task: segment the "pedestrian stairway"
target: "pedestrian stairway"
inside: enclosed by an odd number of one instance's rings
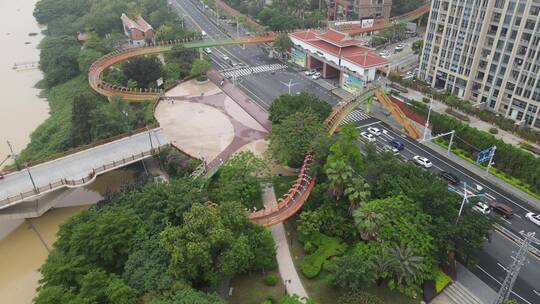
[[[370,118],[371,118],[368,114],[362,111],[363,110],[355,109],[357,110],[353,110],[341,123],[340,126],[344,125],[350,122],[357,122],[369,119]]]
[[[477,298],[467,289],[463,285],[456,281],[443,290],[443,294],[444,293],[450,298],[451,302],[450,304],[485,304]]]
[[[251,67],[244,67],[232,70],[225,70],[221,72],[222,75],[227,78],[236,77],[241,77],[253,74],[255,74],[274,71],[286,69],[288,65],[280,64],[276,64],[263,65]]]

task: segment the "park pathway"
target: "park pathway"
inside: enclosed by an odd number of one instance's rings
[[[302,283],[294,265],[286,235],[283,223],[279,223],[270,227],[273,238],[277,246],[277,259],[279,271],[286,288],[287,293],[290,295],[296,294],[302,299],[308,298],[307,293]],[[277,202],[273,186],[266,186],[263,192],[263,202],[266,208],[271,208],[277,205]]]

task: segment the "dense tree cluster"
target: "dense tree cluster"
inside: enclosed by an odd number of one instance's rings
[[[298,231],[306,250],[312,250],[306,245],[321,234],[346,240],[351,249],[341,256],[327,261],[328,267],[323,267],[329,274],[330,281],[337,286],[354,291],[376,283],[380,285],[384,283],[390,287],[410,296],[419,295],[421,284],[426,280],[434,278],[439,267],[447,263],[449,251],[455,252],[460,260],[468,264],[474,264],[476,255],[481,248],[491,228],[492,218],[477,215],[468,205],[459,221],[459,225],[455,225],[460,199],[457,194],[448,192],[446,183],[416,166],[398,161],[390,154],[378,154],[368,146],[366,157],[361,154],[356,144],[359,132],[351,125],[345,125],[340,131],[340,135],[329,149],[324,166],[318,177],[318,183],[305,206],[298,223]]]
[[[167,183],[153,183],[132,191],[122,193],[75,216],[62,225],[52,251],[47,260],[40,270],[42,274],[39,292],[34,301],[38,304],[97,303],[111,304],[136,303],[141,299],[146,303],[158,304],[179,303],[224,303],[217,296],[194,290],[215,291],[222,280],[250,271],[276,268],[275,245],[269,231],[250,222],[242,203],[226,202],[218,204],[207,203],[207,188],[190,178],[179,178]]]
[[[259,19],[261,23],[273,30],[284,30],[298,28],[308,28],[319,27],[326,18],[326,5],[324,1],[300,0],[295,1],[277,0],[272,1],[270,5],[266,5],[266,1],[254,0],[226,0],[227,3],[242,13]]]

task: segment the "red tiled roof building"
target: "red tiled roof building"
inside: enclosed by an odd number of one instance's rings
[[[346,34],[332,29],[322,32],[311,30],[303,31],[292,33],[289,35],[293,43],[292,54],[292,61],[297,64],[308,69],[320,71],[323,78],[337,78],[340,87],[352,93],[359,91],[369,83],[375,80],[376,76],[376,69],[384,66],[388,63],[387,60],[373,53],[373,49],[362,46],[362,41],[353,38]]]
[[[125,35],[130,39],[130,44],[140,45],[138,46],[144,45],[146,41],[153,41],[154,37],[154,30],[152,26],[143,18],[139,15],[134,21],[125,14],[121,14],[121,18]]]

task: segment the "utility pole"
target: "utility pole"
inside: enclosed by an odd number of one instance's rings
[[[491,150],[489,162],[486,168],[486,177],[489,173],[489,171],[492,165],[493,160],[496,150],[496,146],[493,146],[492,150]]]
[[[519,274],[521,267],[526,263],[527,259],[528,252],[532,242],[539,243],[534,237],[536,232],[526,232],[521,231],[520,234],[524,236],[519,245],[519,250],[515,255],[511,264],[508,268],[506,277],[502,284],[497,297],[493,304],[500,304],[509,299],[510,294],[511,295],[513,286]]]

